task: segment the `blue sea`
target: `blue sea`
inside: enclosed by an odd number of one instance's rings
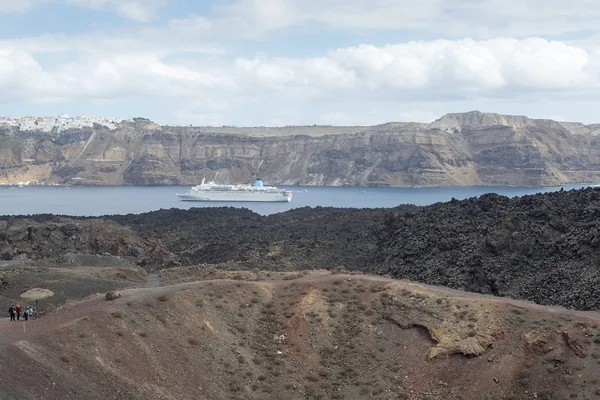
[[[449,188],[376,188],[354,187],[298,187],[280,186],[294,192],[291,203],[181,202],[175,194],[187,192],[191,186],[169,186],[147,187],[125,186],[32,186],[16,187],[0,186],[0,215],[26,215],[47,213],[64,215],[85,216],[95,216],[117,214],[139,213],[172,208],[188,209],[192,207],[217,207],[221,206],[244,207],[263,215],[278,213],[295,208],[321,206],[325,207],[366,208],[393,207],[403,204],[428,205],[438,202],[448,201],[453,198],[464,199],[488,193],[496,193],[510,197],[551,191],[576,189],[589,186],[592,184],[575,184],[562,186],[538,188],[524,187],[471,187]]]

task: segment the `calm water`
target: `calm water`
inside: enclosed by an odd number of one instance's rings
[[[46,186],[0,187],[0,215],[21,215],[47,213],[66,215],[91,216],[114,214],[141,213],[160,209],[177,208],[232,206],[247,208],[264,215],[281,212],[294,208],[309,206],[325,206],[363,208],[392,207],[403,204],[427,205],[456,198],[461,199],[477,196],[487,193],[497,193],[511,197],[529,194],[586,187],[588,183],[555,187],[537,188],[498,187],[440,188],[367,188],[345,187],[284,187],[294,192],[292,202],[288,203],[261,203],[181,202],[174,194],[187,192],[190,186],[152,187],[92,187],[78,186],[69,188]]]

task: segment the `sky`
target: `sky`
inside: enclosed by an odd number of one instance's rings
[[[35,116],[78,115],[129,118],[145,117],[162,124],[260,126],[293,125],[371,125],[394,121],[430,122],[447,113],[476,110],[589,123],[600,123],[600,0],[161,0],[0,0],[0,116]]]

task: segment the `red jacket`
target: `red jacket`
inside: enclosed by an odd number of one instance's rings
[[[21,312],[21,308],[20,306],[16,306],[15,309],[16,312],[19,313]]]

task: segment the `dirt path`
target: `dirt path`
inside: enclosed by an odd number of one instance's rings
[[[155,273],[150,273],[152,274],[148,274],[147,279],[146,287],[149,288],[157,287],[161,286],[162,282],[162,281],[159,275]]]
[[[20,340],[28,340],[36,336],[50,334],[55,330],[67,323],[90,314],[107,308],[110,303],[105,300],[103,295],[99,295],[90,299],[79,301],[61,308],[50,314],[34,320],[26,321],[10,322],[7,317],[0,318],[0,345],[7,345]],[[340,274],[332,275],[328,272],[314,272],[311,274],[297,279],[298,282],[317,282],[330,279],[350,279],[355,280],[366,279],[383,283],[396,283],[434,293],[443,293],[456,298],[468,299],[507,304],[517,307],[561,314],[566,314],[600,321],[600,312],[575,311],[555,306],[545,306],[526,301],[467,292],[406,281],[400,281],[378,276]],[[204,280],[161,286],[161,278],[156,274],[150,274],[145,287],[126,289],[121,291],[122,298],[116,301],[123,301],[128,299],[155,296],[183,289],[191,289],[204,286],[212,282],[226,282],[230,279],[222,279]],[[267,280],[267,282],[275,284],[288,284],[296,280],[289,281]],[[248,283],[259,283],[263,281],[248,281]]]
[[[89,146],[92,141],[94,140],[96,133],[96,131],[94,130],[86,142],[83,148],[79,154],[76,158],[74,162],[78,161],[85,152]]]
[[[19,340],[28,340],[33,337],[49,334],[60,327],[69,322],[82,317],[94,311],[102,309],[106,301],[103,296],[98,296],[88,300],[83,300],[73,304],[62,307],[50,314],[27,321],[23,320],[12,322],[7,318],[2,318],[0,322],[0,345],[5,345],[13,343]]]

